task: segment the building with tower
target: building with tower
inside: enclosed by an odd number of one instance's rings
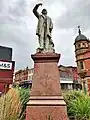
[[[78,73],[81,79],[81,83],[85,93],[87,89],[88,92],[90,92],[90,42],[89,38],[88,40],[86,36],[81,33],[80,26],[78,27],[79,31],[78,33],[80,34],[75,38],[74,46],[75,44],[75,52],[76,60],[78,71]]]

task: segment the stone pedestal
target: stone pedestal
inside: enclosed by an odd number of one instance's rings
[[[61,92],[60,81],[60,77],[57,64],[59,60],[60,56],[60,54],[52,53],[36,53],[38,54],[31,55],[31,56],[34,61],[34,71],[33,80],[32,89],[30,95],[31,95],[30,98],[29,102],[27,103],[26,116],[26,120],[68,120],[67,114],[66,105],[63,99]]]

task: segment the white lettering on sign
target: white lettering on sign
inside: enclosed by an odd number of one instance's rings
[[[0,69],[6,69],[11,70],[12,68],[12,63],[8,62],[0,61]]]

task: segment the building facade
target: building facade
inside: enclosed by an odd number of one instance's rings
[[[26,80],[28,80],[28,67],[22,70],[17,70],[19,71],[15,72],[15,76],[14,81],[16,82],[20,82]]]
[[[27,88],[32,86],[33,72],[34,69],[33,68],[29,69],[27,66],[26,68],[22,70],[22,69],[17,71],[17,72],[14,73],[14,77],[13,84],[15,87],[17,83],[20,87],[22,87]]]
[[[28,80],[32,80],[33,78],[34,68],[30,68],[32,69],[28,69]]]
[[[87,38],[85,35],[81,34],[81,31],[79,27],[79,35],[76,37],[74,45],[75,45],[75,50],[76,60],[78,71],[78,73],[80,77],[82,86],[83,86],[84,91],[86,91],[86,90],[90,92],[90,40],[88,39]]]
[[[69,66],[63,66],[61,65],[57,68],[59,68],[60,78],[61,88],[64,89],[70,89],[68,90],[75,89],[81,89],[81,86],[79,82],[79,78],[77,70],[77,67]]]
[[[0,93],[6,92],[9,88],[10,86],[13,82],[13,76],[15,63],[16,62],[12,61],[12,48],[4,47],[5,46],[0,46]]]
[[[14,78],[14,82],[19,82],[27,80],[32,80],[33,74],[34,69],[33,68],[29,69],[27,66],[26,68],[22,70],[22,69],[17,71],[16,73],[15,71]]]
[[[75,88],[76,90],[76,87],[79,88],[78,84],[80,83],[78,83],[79,79],[78,81],[79,78],[77,72],[77,68],[75,67],[70,66],[66,67],[66,66],[61,65],[57,68],[59,69],[60,77],[60,81],[62,89],[74,89]],[[15,80],[13,81],[21,83],[25,82],[24,83],[28,81],[31,85],[33,78],[34,68],[30,69],[26,68],[24,70],[20,70],[15,73]]]

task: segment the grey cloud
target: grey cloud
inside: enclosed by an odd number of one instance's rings
[[[31,61],[30,55],[35,52],[35,47],[34,43],[36,42],[33,37],[34,36],[32,32],[32,35],[30,32],[30,35],[27,31],[27,33],[22,33],[24,32],[16,28],[11,28],[7,26],[4,26],[2,30],[0,28],[0,31],[3,31],[1,32],[0,33],[0,45],[3,45],[8,46],[13,48],[13,60],[17,61],[16,62],[16,69],[17,69],[21,68],[26,67],[27,64],[30,68],[32,65],[32,61],[31,63],[32,59]]]
[[[29,56],[33,53],[35,53],[36,45],[37,45],[37,41],[35,33],[36,23],[36,18],[33,16],[32,9],[36,3],[37,3],[41,0],[0,0],[0,45],[2,45],[9,46],[13,48],[13,60],[17,61],[16,62],[16,69],[18,69],[26,67],[28,65],[30,68],[33,64],[31,63],[33,63],[31,57]],[[72,38],[70,38],[70,35],[74,35],[71,33],[68,38],[68,34],[67,36],[65,31],[63,35],[62,35],[60,30],[59,32],[56,26],[56,30],[54,29],[56,32],[53,39],[54,39],[55,45],[57,48],[57,52],[62,54],[60,60],[62,64],[73,64],[73,58],[74,50],[73,53],[69,51],[73,51],[72,50],[72,46],[74,45],[70,43],[73,43]],[[49,8],[49,6],[55,2],[58,2],[60,5],[60,1],[58,0],[44,0],[43,3],[44,4]],[[64,22],[63,21],[60,16],[60,18],[58,20],[58,25],[57,25],[59,29],[64,26],[64,23],[68,19],[65,18]],[[68,6],[68,2],[61,0],[62,3],[66,5],[64,6]],[[59,23],[60,20],[63,23]],[[69,28],[68,26],[67,28]],[[69,47],[70,44],[70,48]],[[69,55],[68,53],[69,52]]]
[[[10,0],[5,1],[7,0],[1,0],[0,3],[0,23],[8,23],[9,24],[10,23],[19,24],[23,23],[23,17],[27,16],[27,9],[29,5],[30,4],[26,1],[28,0],[13,0],[15,1],[12,0],[8,1]]]
[[[21,17],[19,16],[24,16],[26,12],[27,4],[26,0],[19,0],[19,2],[18,0],[12,9],[12,6],[9,10],[9,12],[13,15],[19,17],[17,16]]]
[[[74,0],[76,1],[72,4],[69,2],[70,5],[68,6],[66,12],[64,12],[62,16],[61,15],[57,21],[57,27],[62,28],[68,29],[69,28],[74,28],[78,26],[79,25],[81,25],[83,29],[84,30],[89,29],[90,14],[89,10],[90,12],[90,1],[88,0],[87,1],[83,0]]]
[[[1,0],[0,2],[0,6],[2,6],[0,10],[0,45],[4,45],[10,47],[14,48],[13,49],[13,60],[17,61],[16,62],[16,69],[24,68],[25,66],[29,65],[30,68],[32,65],[32,61],[30,57],[31,54],[35,52],[35,44],[33,43],[36,43],[35,38],[32,36],[35,36],[32,30],[31,32],[29,28],[28,30],[27,21],[28,20],[24,17],[27,17],[26,12],[27,14],[27,10],[29,3],[26,2],[26,0],[11,0],[11,4],[8,0],[7,1],[5,0]],[[30,17],[29,15],[28,18]]]
[[[73,46],[74,42],[74,33],[73,29],[67,29],[69,30],[64,29],[66,30],[60,29],[58,30],[57,30],[55,34],[56,34],[54,38],[55,48],[56,46],[56,52],[61,54],[61,56],[59,64],[68,65],[76,65],[75,60],[75,55],[74,50],[75,52],[74,48],[74,44]]]

